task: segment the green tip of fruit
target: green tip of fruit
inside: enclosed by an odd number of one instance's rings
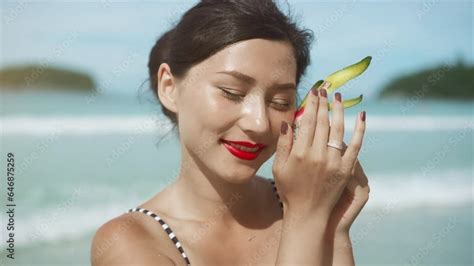
[[[306,103],[307,98],[309,94],[310,93],[312,88],[316,88],[317,89],[323,82],[323,80],[318,80],[320,81],[315,82],[312,87],[306,94],[302,101],[299,105],[297,109],[298,110],[304,107]]]

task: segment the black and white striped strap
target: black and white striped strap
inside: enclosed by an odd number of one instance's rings
[[[180,252],[185,261],[186,261],[187,265],[190,265],[190,261],[185,253],[183,248],[177,237],[174,233],[169,226],[161,217],[154,213],[146,209],[136,207],[136,208],[129,209],[128,212],[130,212],[137,211],[145,214],[151,217],[155,220],[159,222],[161,226],[165,231],[168,235],[168,237],[172,240],[176,247]]]

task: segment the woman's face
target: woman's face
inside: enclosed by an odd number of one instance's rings
[[[287,42],[273,41],[261,39],[252,39],[232,44],[204,61],[192,67],[183,79],[177,81],[178,95],[177,105],[180,137],[183,151],[199,165],[212,173],[233,183],[244,183],[254,176],[261,165],[271,157],[275,151],[282,120],[292,123],[296,105],[296,63],[291,45]],[[239,141],[265,145],[256,152],[233,146],[228,143]]]

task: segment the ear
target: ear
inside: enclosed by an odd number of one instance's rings
[[[162,63],[159,67],[157,74],[157,78],[158,82],[157,83],[158,87],[156,88],[161,103],[169,110],[175,113],[178,111],[177,105],[178,95],[178,91],[176,85],[176,81],[173,76],[170,69],[169,65],[166,63]]]

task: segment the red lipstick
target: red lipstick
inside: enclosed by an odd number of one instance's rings
[[[224,145],[230,153],[240,159],[247,160],[252,160],[256,158],[264,147],[267,145],[258,143],[255,144],[250,142],[242,141],[232,141],[221,139]],[[242,150],[242,148],[246,149],[247,150]]]

